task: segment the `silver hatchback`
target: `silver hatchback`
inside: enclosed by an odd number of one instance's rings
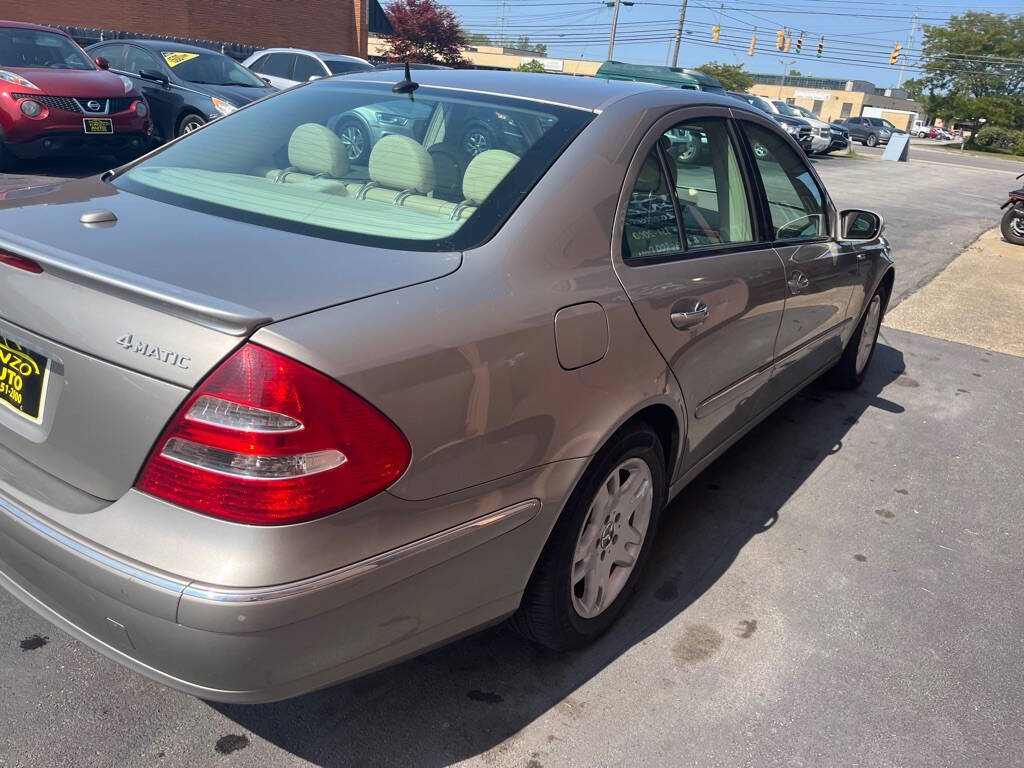
[[[348,679],[506,617],[526,637],[558,650],[592,641],[622,614],[648,557],[661,511],[701,470],[780,404],[822,373],[841,387],[856,387],[866,373],[895,274],[878,215],[837,209],[796,143],[766,116],[727,97],[642,84],[528,74],[441,70],[415,72],[415,83],[392,71],[317,81],[248,106],[128,166],[95,178],[24,191],[0,207],[0,583],[45,617],[106,655],[160,682],[211,700],[254,702],[283,698]],[[422,133],[379,138],[363,167],[355,167],[332,125],[339,115],[388,102],[424,110]],[[521,146],[467,154],[450,149],[481,109],[506,114],[522,134]]]

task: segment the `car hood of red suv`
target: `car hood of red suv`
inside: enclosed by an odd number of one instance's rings
[[[107,98],[125,96],[124,84],[119,76],[108,71],[98,69],[87,70],[41,68],[17,68],[7,67],[3,69],[22,76],[38,87],[40,93],[57,96],[103,97]],[[13,92],[33,93],[32,89],[4,81],[0,81],[5,88]]]

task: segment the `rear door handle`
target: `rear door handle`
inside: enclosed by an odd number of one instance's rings
[[[670,319],[675,328],[681,330],[685,330],[696,326],[702,323],[708,318],[710,311],[707,305],[703,302],[698,302],[692,311],[682,312],[671,312]]]

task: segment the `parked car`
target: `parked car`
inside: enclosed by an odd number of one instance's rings
[[[336,116],[328,125],[341,139],[347,149],[350,163],[360,165],[367,164],[373,148],[380,139],[389,135],[404,135],[421,142],[427,129],[433,106],[407,99],[403,101],[389,101],[386,105],[370,104],[353,109]],[[478,108],[467,104],[465,118],[457,123],[463,132],[461,136],[451,138],[445,145],[455,162],[460,163],[461,172],[474,156],[490,149],[501,149],[520,154],[527,145],[522,130],[513,116],[502,110]]]
[[[929,132],[929,137],[938,140],[951,140],[953,137],[951,133],[945,129],[940,127],[932,126]]]
[[[827,153],[848,149],[850,141],[850,135],[848,129],[840,122],[834,122],[830,124],[831,138],[831,143],[826,152]]]
[[[325,53],[292,48],[273,48],[255,52],[241,63],[275,87],[285,88],[304,82],[334,75],[356,72],[372,71],[375,67],[364,59],[353,56]]]
[[[850,139],[859,141],[864,145],[870,147],[887,144],[893,134],[906,133],[887,120],[875,117],[849,117],[843,123],[850,133]]]
[[[812,138],[811,149],[812,153],[825,153],[831,144],[832,138],[830,126],[816,117],[808,117],[793,105],[780,100],[769,101],[780,114],[805,120],[811,125],[811,134]]]
[[[766,100],[755,94],[736,92],[728,92],[730,96],[741,100],[768,115],[793,137],[804,151],[808,153],[812,151],[813,138],[810,123],[802,118],[797,118],[781,114]],[[755,154],[760,160],[766,155],[767,149],[761,145],[755,145]]]
[[[727,94],[725,89],[717,79],[700,70],[656,65],[636,64],[607,60],[601,64],[594,76],[599,79],[645,82],[690,90],[698,90],[723,95]]]
[[[151,142],[152,124],[145,98],[129,79],[104,71],[64,32],[43,26],[0,20],[0,168],[8,167],[16,159],[76,155],[111,155],[121,164],[148,150]]]
[[[144,94],[152,112],[155,135],[159,141],[166,141],[195,130],[211,120],[232,113],[239,107],[273,93],[277,90],[226,55],[204,48],[163,40],[143,40],[128,39],[100,42],[85,49],[111,71],[126,77]]]
[[[285,698],[361,674],[505,618],[527,638],[563,652],[593,641],[621,616],[650,558],[662,508],[699,473],[777,407],[825,372],[837,386],[856,388],[867,373],[895,273],[879,215],[835,208],[813,167],[776,122],[728,97],[643,84],[537,74],[455,70],[418,72],[412,85],[388,71],[320,80],[252,105],[113,173],[50,185],[33,196],[1,201],[0,362],[21,379],[0,410],[0,584],[81,642],[159,682],[214,701],[254,702]],[[328,124],[341,112],[410,101],[399,85],[432,111],[426,136],[386,135],[372,148],[368,180],[352,171],[345,146]],[[506,111],[524,132],[523,154],[489,148],[470,161],[459,194],[438,190],[428,148],[463,134],[474,113]],[[692,166],[671,157],[672,135],[699,135],[711,162]],[[764,160],[744,162],[755,141],[768,149]],[[74,303],[74,322],[53,308]]]

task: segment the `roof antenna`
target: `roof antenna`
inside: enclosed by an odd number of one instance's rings
[[[405,61],[404,79],[396,83],[392,86],[392,91],[396,93],[405,93],[409,94],[411,101],[413,98],[413,92],[420,87],[418,83],[414,82],[411,78],[410,66],[408,61]]]

